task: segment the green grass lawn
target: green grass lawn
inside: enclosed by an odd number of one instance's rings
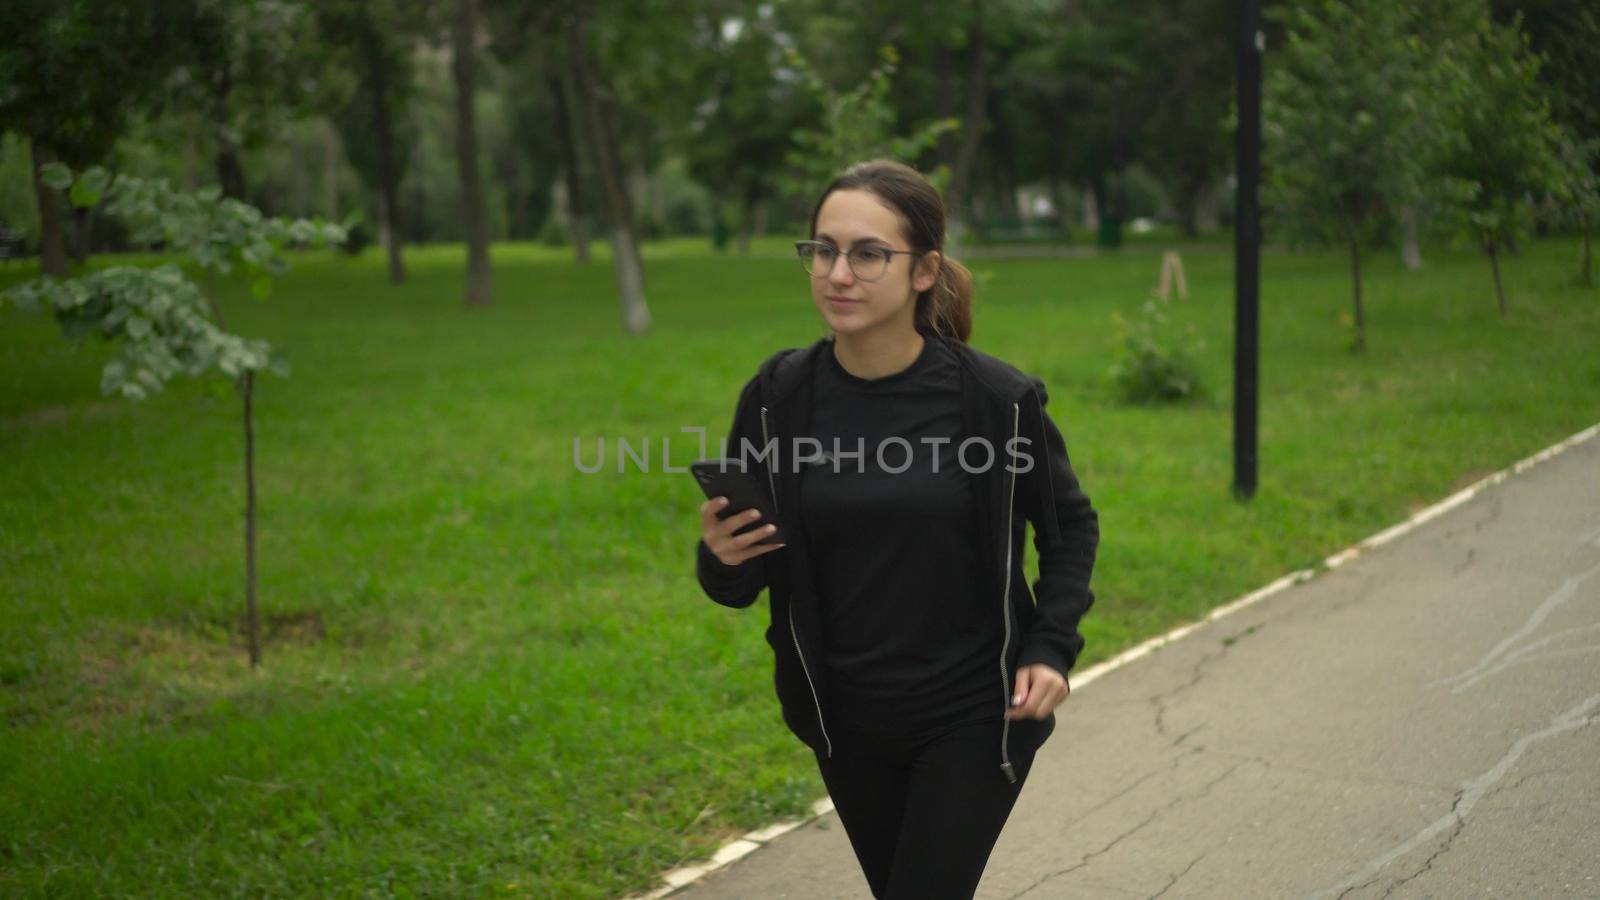
[[[41,314],[0,311],[0,894],[14,895],[502,895],[614,898],[743,831],[801,813],[824,792],[809,752],[783,728],[772,688],[765,602],[739,613],[706,600],[692,576],[700,494],[688,475],[661,470],[662,437],[680,467],[698,456],[688,425],[725,435],[739,386],[776,347],[805,345],[821,333],[799,265],[776,238],[749,259],[711,259],[696,241],[647,247],[647,287],[656,327],[643,338],[622,334],[608,257],[577,267],[563,250],[495,246],[495,306],[463,309],[461,247],[413,249],[408,284],[388,286],[376,247],[359,260],[305,255],[265,303],[233,284],[223,302],[232,331],[268,339],[291,356],[292,376],[257,379],[260,594],[270,634],[263,671],[249,672],[237,626],[243,605],[242,440],[238,397],[183,380],[142,404],[97,395],[104,345],[69,346]],[[1499,320],[1488,264],[1467,249],[1430,248],[1423,272],[1406,272],[1392,253],[1366,259],[1368,355],[1344,351],[1350,288],[1340,253],[1264,257],[1259,494],[1246,503],[1231,497],[1232,251],[1223,242],[1184,258],[1191,296],[1176,309],[1205,336],[1204,372],[1220,400],[1164,410],[1117,407],[1102,386],[1114,349],[1113,311],[1132,312],[1158,278],[1159,243],[1093,259],[974,262],[980,285],[973,344],[1042,377],[1102,530],[1085,666],[1387,526],[1470,481],[1600,420],[1600,292],[1575,287],[1576,243],[1534,242],[1504,264],[1511,318]],[[607,439],[607,470],[584,476],[573,465],[573,440]],[[650,472],[615,472],[615,440],[649,441]],[[0,283],[29,274],[13,262]]]

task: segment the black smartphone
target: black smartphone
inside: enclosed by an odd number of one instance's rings
[[[752,508],[760,510],[761,516],[733,533],[740,535],[769,524],[777,525],[777,529],[771,535],[755,542],[756,546],[787,542],[785,531],[755,476],[748,472],[742,460],[722,458],[696,461],[690,465],[690,470],[708,499],[725,495],[731,502],[716,514],[720,520]]]

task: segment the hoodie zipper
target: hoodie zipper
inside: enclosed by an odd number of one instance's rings
[[[792,639],[812,694],[820,728],[826,743],[828,759],[832,757],[832,745],[824,724],[820,702],[799,642],[793,614],[793,604],[792,599],[787,605],[788,617]],[[775,513],[782,513],[778,508],[777,493],[773,476],[771,462],[766,467]],[[764,447],[770,446],[771,439],[769,434],[767,416],[768,410],[767,406],[761,406],[761,413]]]
[[[1009,587],[1011,580],[1013,536],[1011,532],[1016,476],[1015,466],[1012,464],[1006,516],[1004,521],[1006,550],[1004,589],[1002,595],[1002,613],[1005,625],[1005,637],[1000,658],[1000,663],[1003,691],[1003,707],[1008,711],[1011,707],[1011,689],[1006,664],[1011,634],[1011,619],[1009,611]],[[1001,769],[1010,783],[1016,783],[1017,779],[1013,765],[1008,756],[1008,740],[1010,719],[1003,719],[1001,750]],[[1020,407],[1013,401],[1014,421],[1012,447],[1019,435]]]

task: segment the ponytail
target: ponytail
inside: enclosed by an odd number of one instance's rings
[[[973,278],[969,270],[961,263],[941,253],[935,284],[917,297],[916,324],[932,330],[944,338],[965,343],[969,340],[972,329]]]

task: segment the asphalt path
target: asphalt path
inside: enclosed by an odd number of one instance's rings
[[[1385,537],[1314,577],[1293,580],[1231,604],[1233,609],[1164,642],[1074,677],[1072,695],[1057,710],[1058,728],[1043,747],[977,892],[980,898],[1151,898],[1600,897],[1600,433],[1585,438]],[[829,812],[780,834],[667,896],[691,900],[871,897],[836,813]]]

